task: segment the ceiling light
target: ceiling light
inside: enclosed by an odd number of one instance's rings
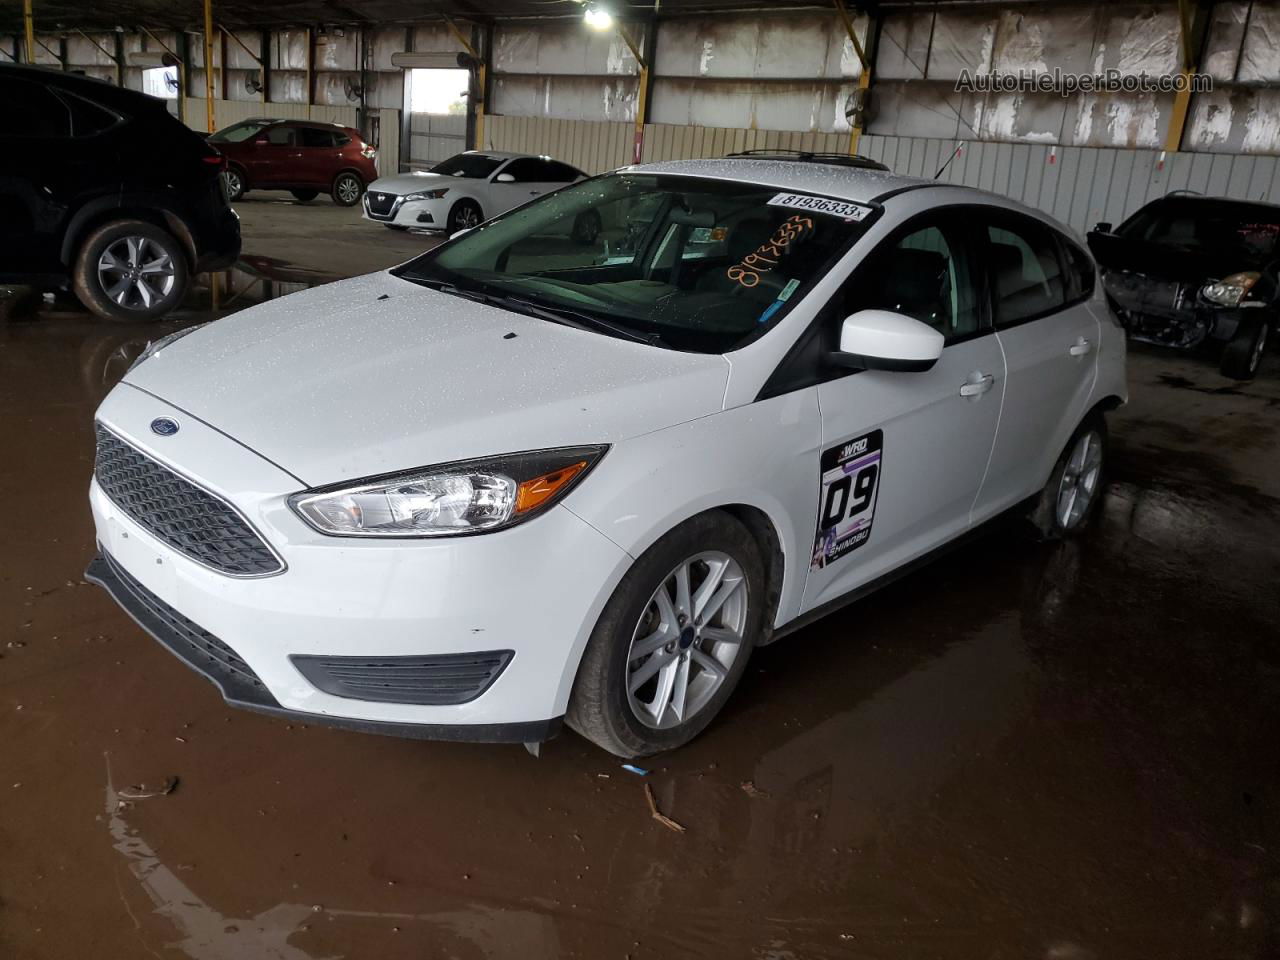
[[[607,30],[613,26],[613,16],[606,8],[594,3],[589,3],[584,10],[584,19],[587,25],[596,30]]]

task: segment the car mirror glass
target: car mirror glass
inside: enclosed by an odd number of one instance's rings
[[[1093,227],[1093,232],[1106,233],[1111,233],[1113,229],[1113,225],[1111,222],[1103,221],[1098,223]]]
[[[941,355],[946,340],[940,332],[920,321],[902,314],[885,310],[870,309],[860,311],[846,318],[841,327],[839,350],[832,358],[839,365],[853,368],[907,372],[923,372],[933,367]]]

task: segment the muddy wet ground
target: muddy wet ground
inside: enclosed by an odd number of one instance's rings
[[[227,709],[213,688],[164,652],[80,574],[95,548],[85,496],[92,460],[91,411],[148,330],[109,328],[67,309],[43,309],[39,320],[0,326],[0,820],[0,958],[416,958],[702,957],[801,958],[1259,958],[1280,956],[1280,437],[1280,356],[1249,386],[1222,380],[1209,362],[1136,350],[1131,365],[1132,404],[1112,419],[1115,461],[1098,525],[1078,542],[1039,546],[1007,527],[757,655],[725,716],[688,749],[655,761],[645,779],[568,733],[531,758],[519,747],[408,742],[300,726]],[[382,233],[335,208],[246,202],[246,254],[275,269],[278,287],[395,263],[430,241]],[[676,834],[651,818],[642,789],[648,783],[661,810],[687,828]],[[208,314],[198,302],[179,323]]]

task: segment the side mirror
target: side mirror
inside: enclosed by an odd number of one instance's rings
[[[834,362],[850,368],[907,372],[922,372],[931,369],[940,357],[946,340],[939,331],[915,319],[895,312],[873,309],[860,311],[844,319],[840,335],[839,352],[831,356]]]
[[[495,178],[495,182],[502,183],[512,183],[516,182],[514,176],[508,173],[500,173]]]
[[[1096,223],[1091,232],[1106,233],[1111,233],[1113,229],[1113,223],[1104,221]]]

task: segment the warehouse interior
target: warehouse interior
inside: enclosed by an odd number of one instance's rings
[[[1110,417],[1112,462],[1094,528],[1085,538],[1039,544],[1004,526],[755,655],[726,713],[690,746],[626,766],[573,735],[546,742],[536,761],[517,746],[418,741],[334,731],[228,709],[204,681],[170,659],[82,575],[95,538],[84,496],[94,469],[94,410],[157,337],[340,280],[389,269],[447,240],[438,229],[385,229],[361,207],[249,183],[234,206],[243,244],[236,262],[194,275],[180,307],[156,323],[106,323],[64,290],[0,284],[0,488],[10,499],[0,578],[0,956],[223,958],[512,957],[992,958],[1267,957],[1280,953],[1280,780],[1273,739],[1280,720],[1280,362],[1274,337],[1251,380],[1228,379],[1200,355],[1129,341],[1129,401]],[[1054,218],[1080,238],[1174,193],[1280,205],[1280,1],[641,0],[279,0],[0,0],[0,60],[86,76],[158,97],[186,127],[205,135],[259,118],[339,125],[370,145],[378,178],[424,172],[466,150],[548,157],[592,177],[632,165],[768,151],[861,155],[901,175],[993,192]],[[1205,90],[964,91],[964,78],[1001,74],[1209,77]],[[0,154],[23,149],[0,129]]]

